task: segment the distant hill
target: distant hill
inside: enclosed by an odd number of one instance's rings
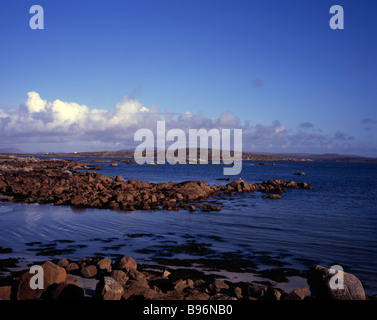
[[[277,154],[269,153],[259,153],[243,152],[242,157],[243,161],[262,161],[266,162],[287,161],[325,161],[348,162],[377,162],[377,158],[372,158],[353,155],[329,154],[321,154],[291,153],[293,154],[286,153],[282,154],[276,153]],[[21,155],[26,155],[44,157],[50,157],[91,158],[105,158],[134,159],[134,150],[123,150],[121,151],[109,151],[87,152],[61,153],[26,154]],[[212,151],[210,148],[208,154],[208,159],[212,160]],[[197,159],[200,159],[200,149],[197,149]],[[186,149],[186,155],[188,159],[190,149]],[[16,153],[19,155],[23,152],[7,152],[10,153]],[[155,151],[155,159],[157,155],[157,151]],[[0,153],[6,153],[0,150]]]
[[[289,154],[289,156],[298,159],[307,159],[312,161],[316,161],[347,162],[377,162],[377,158],[366,157],[362,156],[353,155],[333,154]],[[287,154],[278,154],[276,155],[283,156],[287,156]]]

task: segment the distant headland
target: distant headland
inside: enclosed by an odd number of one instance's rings
[[[249,152],[242,152],[242,161],[259,161],[263,162],[284,161],[319,161],[342,162],[377,162],[377,158],[354,155],[336,154],[331,153],[327,154],[294,153],[271,153]],[[19,156],[50,157],[79,158],[117,158],[134,159],[134,150],[106,151],[82,152],[51,152],[29,153],[25,153],[20,150],[12,148],[13,149],[0,149],[0,157]],[[212,160],[212,150],[208,149],[208,160]],[[200,149],[197,149],[198,160],[200,157]],[[186,149],[187,158],[189,154],[189,149]],[[155,151],[155,157],[157,157],[157,153],[163,151]]]

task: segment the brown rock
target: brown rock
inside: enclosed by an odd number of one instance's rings
[[[290,293],[286,298],[286,300],[304,300],[304,299],[308,294],[308,288],[306,287],[299,287],[301,288],[297,288]]]
[[[81,275],[86,278],[91,278],[95,276],[96,276],[98,271],[96,266],[94,265],[88,265],[81,268]]]
[[[111,277],[115,279],[118,282],[124,286],[129,279],[129,278],[127,274],[121,270],[113,270],[111,274]]]
[[[118,203],[122,203],[124,201],[124,197],[123,194],[119,193],[118,194],[116,197],[116,200]]]
[[[169,270],[164,270],[163,274],[162,275],[163,278],[167,279],[171,273],[172,272],[167,271]]]
[[[184,300],[209,300],[210,296],[206,293],[198,290],[196,289],[189,289],[185,295],[184,298]]]
[[[19,277],[19,282],[17,294],[17,300],[30,300],[39,299],[43,293],[49,286],[53,284],[57,284],[65,281],[66,277],[66,273],[65,269],[49,261],[48,261],[41,265],[43,269],[43,289],[32,289],[30,286],[30,281],[32,277],[37,275],[38,271],[34,274],[29,273],[29,271],[22,274],[20,278]]]
[[[78,282],[77,278],[71,275],[67,274],[65,282],[70,283],[68,284],[73,284],[77,286],[79,286],[79,282]]]
[[[187,279],[186,282],[188,286],[188,287],[193,288],[195,287],[194,281],[191,279]]]
[[[117,266],[118,269],[124,269],[128,272],[133,269],[134,270],[138,269],[137,268],[137,264],[136,261],[132,257],[126,256],[122,258],[121,259],[118,263]]]
[[[341,271],[337,271],[331,272],[331,269],[326,268],[321,266],[316,266],[310,270],[307,281],[310,287],[311,294],[318,299],[329,300],[365,300],[366,298],[365,292],[362,284],[358,278],[352,274]],[[337,281],[339,277],[343,277],[343,288],[332,288],[332,286],[335,287],[333,282]],[[339,283],[335,283],[336,287],[340,284]]]
[[[186,281],[187,280],[178,279],[180,280],[178,280],[173,283],[174,285],[174,290],[179,291],[183,292],[182,291],[186,288],[189,286],[188,285]]]
[[[145,277],[143,273],[138,271],[134,269],[129,269],[128,274],[128,275],[131,280],[139,280]]]
[[[127,300],[130,299],[139,299],[141,298],[145,300],[151,300],[160,299],[161,294],[155,290],[151,289],[148,284],[145,278],[144,278],[140,280],[130,280],[128,284],[127,283],[124,289],[123,298]]]
[[[282,198],[282,196],[278,194],[270,194],[262,196],[262,198],[267,199],[278,199]]]
[[[242,293],[242,289],[240,287],[237,287],[234,289],[234,293],[237,299],[242,299],[243,297]]]
[[[63,268],[49,261],[48,261],[41,265],[43,266],[42,267],[44,272],[44,287],[46,288],[50,285],[55,283],[59,283],[65,281],[66,277],[66,270]]]
[[[110,258],[106,257],[98,261],[97,264],[98,268],[102,271],[111,272],[112,269],[111,264],[112,262]]]
[[[4,286],[0,287],[0,300],[9,300],[11,299],[11,295],[12,287],[10,286]]]
[[[312,189],[312,186],[305,182],[297,182],[297,187],[303,189]]]
[[[17,293],[17,300],[32,300],[39,299],[44,291],[45,287],[42,289],[32,289],[30,286],[30,279],[35,275],[28,272],[23,273],[19,278],[19,283]]]
[[[114,278],[110,277],[104,277],[97,285],[96,292],[96,296],[101,299],[104,300],[120,300],[124,291],[123,285],[116,281]]]
[[[285,187],[290,188],[298,188],[297,183],[298,182],[293,181],[289,181],[285,186]]]
[[[63,267],[64,267],[64,268],[68,266],[69,262],[67,259],[63,258],[64,259],[60,259],[57,264],[58,266]]]
[[[115,201],[111,201],[109,204],[109,208],[113,210],[116,210],[120,208],[120,207],[119,203]]]
[[[76,195],[78,196],[74,196],[71,200],[71,205],[74,206],[81,207],[86,205],[87,204],[87,200],[84,196],[80,195]]]
[[[189,211],[195,211],[196,209],[197,208],[193,205],[189,205],[188,207]]]
[[[73,272],[80,269],[79,268],[79,267],[77,263],[72,262],[70,263],[66,266],[66,271],[69,272]]]
[[[215,280],[214,282],[210,284],[209,288],[214,291],[217,292],[219,292],[224,289],[229,289],[229,285],[224,282],[220,280]]]

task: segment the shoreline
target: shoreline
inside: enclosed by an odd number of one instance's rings
[[[26,268],[13,273],[9,276],[0,279],[0,300],[224,300],[228,301],[235,300],[367,300],[375,300],[375,297],[366,297],[361,282],[351,274],[345,274],[348,290],[344,291],[328,289],[330,269],[319,266],[315,266],[308,271],[308,286],[297,287],[287,292],[277,286],[250,281],[233,281],[209,272],[204,272],[195,268],[175,268],[167,266],[139,264],[132,257],[124,256],[113,261],[108,257],[86,257],[75,260],[65,258],[41,261],[38,265],[43,267],[44,288],[31,290],[29,282],[33,276]]]
[[[284,300],[302,300],[308,297],[308,288],[296,288],[288,293],[271,285],[258,285],[249,281],[231,281],[223,276],[195,268],[187,268],[147,264],[137,264],[133,258],[127,256],[114,260],[107,257],[87,257],[76,260],[62,258],[42,261],[37,264],[43,267],[47,264],[53,263],[52,267],[56,269],[60,268],[60,273],[65,273],[65,277],[58,279],[62,282],[73,284],[82,289],[81,297],[71,296],[73,300],[89,299],[112,300],[132,300],[136,299],[151,300]],[[10,300],[24,300],[45,299],[50,300],[51,296],[43,292],[35,292],[29,289],[23,282],[30,279],[28,268],[22,268],[6,277],[0,279],[0,292],[12,288],[13,296],[9,296]],[[100,292],[101,282],[110,277],[115,282],[123,287],[121,296],[102,297]],[[296,297],[294,293],[298,291],[302,292],[303,296]],[[50,291],[47,286],[44,291]],[[59,300],[59,296],[52,299]],[[89,289],[90,293],[84,293]]]

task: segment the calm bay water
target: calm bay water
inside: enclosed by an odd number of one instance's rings
[[[312,265],[319,264],[328,267],[339,263],[345,271],[355,274],[365,285],[368,294],[377,294],[377,164],[369,163],[293,162],[276,162],[276,166],[260,166],[253,162],[244,162],[240,176],[230,176],[232,180],[240,177],[248,182],[260,182],[271,179],[304,181],[314,186],[314,190],[290,190],[279,200],[262,199],[262,193],[239,194],[233,197],[215,198],[210,201],[223,205],[221,212],[155,211],[143,211],[125,212],[95,209],[76,209],[66,206],[8,203],[3,203],[0,212],[0,247],[12,248],[12,252],[0,254],[0,259],[16,257],[34,261],[63,257],[75,259],[100,254],[105,256],[128,255],[135,257],[138,262],[148,261],[157,255],[154,249],[167,244],[183,244],[190,240],[208,244],[215,253],[236,253],[246,258],[266,257],[290,267],[306,270]],[[118,167],[110,167],[108,163],[97,171],[106,175],[153,182],[203,180],[211,184],[223,184],[228,182],[216,180],[223,177],[222,166],[210,165],[159,165],[155,166],[118,163]],[[50,256],[36,256],[38,246],[48,247],[50,243],[54,248],[66,250]],[[188,255],[177,253],[168,258],[193,258]],[[297,171],[307,172],[306,176],[292,175]],[[267,260],[260,267],[272,267]],[[33,242],[41,242],[41,244],[29,244]]]

